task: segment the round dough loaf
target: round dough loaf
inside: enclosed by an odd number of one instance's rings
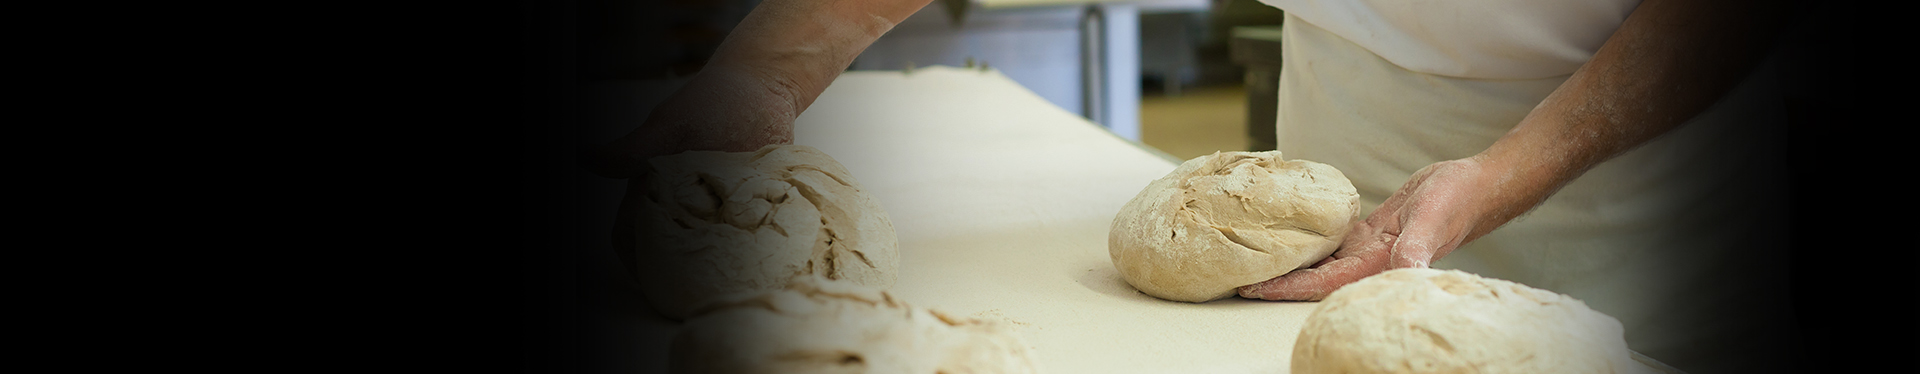
[[[1171,173],[1151,183],[1118,213],[1108,234],[1111,259],[1129,284],[1148,295],[1175,301],[1202,302],[1233,296],[1239,287],[1265,281],[1323,259],[1335,250],[1358,214],[1358,194],[1349,180],[1332,166],[1303,160],[1282,160],[1279,151],[1259,152],[1220,152],[1186,161]]]
[[[812,274],[885,289],[894,285],[898,270],[898,242],[892,223],[876,199],[861,189],[850,173],[834,159],[810,146],[770,145],[754,152],[689,152],[649,159],[646,194],[636,215],[636,271],[649,303],[667,318],[682,319],[701,304],[729,295],[781,289],[795,275]]]
[[[1338,289],[1321,302],[1310,315],[1296,340],[1291,361],[1291,373],[1622,373],[1632,371],[1632,359],[1625,342],[1621,324],[1613,318],[1592,310],[1577,299],[1503,280],[1485,278],[1456,270],[1398,269],[1374,275]]]
[[[795,279],[785,290],[765,293],[712,305],[713,309],[689,320],[670,347],[669,372],[680,373],[1033,373],[1038,372],[1031,350],[1005,322],[958,317],[908,305],[882,291],[863,286],[805,276]]]

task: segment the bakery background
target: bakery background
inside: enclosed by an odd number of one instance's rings
[[[1235,39],[1233,31],[1217,32],[1223,26],[1270,26],[1257,20],[1278,15],[1235,12],[1235,2],[1259,10],[1279,12],[1250,1],[1205,2],[1198,8],[1157,8],[1153,5],[1120,3],[991,9],[978,3],[968,3],[968,13],[956,28],[942,1],[936,1],[895,30],[913,30],[927,34],[890,33],[854,62],[854,71],[939,70],[931,66],[965,67],[969,62],[998,71],[1053,106],[1097,124],[1124,139],[1135,141],[1177,160],[1212,152],[1203,149],[1257,149],[1258,135],[1248,128],[1248,97],[1261,94],[1248,80],[1261,67],[1245,62],[1257,57],[1236,56],[1230,47],[1234,42],[1259,43],[1258,30],[1243,31],[1246,40]],[[639,109],[670,92],[676,79],[690,74],[753,2],[649,1],[579,1],[578,74],[583,98],[641,98]],[[1084,78],[1072,83],[1058,77],[1085,77],[1082,25],[1089,14],[1135,21],[1134,53],[1107,43],[1106,73],[1132,63],[1139,73],[1119,75],[1126,84],[1091,84]],[[644,363],[665,361],[664,353],[644,349],[595,352],[598,347],[631,347],[643,343],[618,342],[622,337],[586,328],[580,335],[581,360],[571,365],[607,372],[650,372]],[[593,258],[581,258],[579,296],[627,292],[593,280],[618,269],[592,268]],[[623,111],[628,102],[584,102],[583,114],[596,120],[630,119],[645,113]],[[617,297],[587,298],[582,302],[592,308],[645,312],[645,305]],[[605,224],[593,221],[601,212],[583,211],[581,234],[588,238]],[[587,127],[574,134],[580,139],[604,138],[624,130]],[[1236,106],[1240,115],[1216,121],[1194,114],[1160,114],[1156,113],[1220,113]],[[908,39],[949,41],[951,48],[925,49],[930,43],[914,43]],[[1127,122],[1128,86],[1135,94],[1132,131]],[[649,22],[619,22],[594,16],[617,18],[626,13]],[[1220,21],[1237,17],[1255,18],[1250,22]],[[1061,51],[1076,52],[1071,60],[1063,59]],[[1108,101],[1097,103],[1087,98],[1096,96]],[[1021,43],[1044,43],[1044,49]],[[1073,372],[1052,366],[1050,372]],[[633,48],[608,48],[617,45],[642,46]],[[1041,350],[1041,356],[1062,354]],[[1007,26],[1003,31],[986,26]]]
[[[898,25],[861,54],[850,67],[851,71],[899,70],[938,65],[953,66],[982,65],[995,69],[1057,106],[1088,118],[1126,139],[1142,142],[1182,160],[1222,150],[1272,150],[1272,126],[1250,126],[1246,123],[1272,123],[1274,86],[1265,81],[1278,78],[1277,28],[1284,17],[1282,11],[1252,0],[1165,0],[1109,1],[1008,0],[962,1],[937,0]],[[731,28],[759,2],[755,0],[691,1],[599,0],[580,2],[579,67],[582,81],[682,80],[697,71]]]

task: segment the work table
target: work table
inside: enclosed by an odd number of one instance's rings
[[[841,75],[797,121],[795,143],[815,147],[839,160],[886,209],[898,233],[901,264],[898,282],[889,292],[907,303],[951,314],[1008,321],[1031,347],[1045,373],[1279,373],[1287,371],[1294,340],[1315,303],[1262,301],[1233,298],[1198,304],[1162,300],[1137,292],[1121,278],[1108,257],[1107,234],[1115,213],[1151,181],[1175,169],[1178,161],[1116,136],[1065,109],[1060,109],[993,70],[931,67],[910,71],[855,71]],[[652,314],[613,259],[606,236],[624,181],[584,176],[585,266],[589,312],[603,319],[582,339],[610,350],[592,355],[603,366],[623,372],[664,372],[667,344],[680,325]],[[624,103],[644,103],[672,88],[649,89],[615,85],[595,88],[617,108]],[[584,132],[601,143],[630,129],[635,112],[619,112],[626,120]]]

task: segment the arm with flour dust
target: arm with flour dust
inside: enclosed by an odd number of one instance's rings
[[[649,158],[695,150],[747,152],[772,144],[792,144],[794,121],[865,48],[900,22],[928,4],[932,0],[764,0],[730,32],[706,65],[688,82],[658,106],[638,128],[608,144],[584,153],[581,166],[604,177],[631,179],[616,215],[612,237],[615,252],[625,264],[634,262],[635,212],[648,184],[638,182]]]
[[[771,144],[790,144],[793,138],[792,123],[860,53],[892,27],[926,5],[932,0],[766,0],[754,8],[728,35],[705,66],[686,85],[656,108],[645,122],[632,132],[589,152],[583,159],[584,166],[599,175],[616,178],[633,178],[648,158],[694,150],[749,152]]]
[[[1514,127],[1485,151],[1467,158],[1440,162],[1424,167],[1364,220],[1357,223],[1338,251],[1311,267],[1239,289],[1242,297],[1275,300],[1318,300],[1344,285],[1393,268],[1423,268],[1466,243],[1480,237],[1529,210],[1592,167],[1671,130],[1705,110],[1746,76],[1765,54],[1785,13],[1784,3],[1733,1],[1646,0],[1636,7],[1596,53]]]

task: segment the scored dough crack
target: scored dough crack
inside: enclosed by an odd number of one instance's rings
[[[1448,354],[1453,354],[1455,350],[1445,337],[1428,329],[1418,326],[1411,326],[1411,328],[1423,334],[1429,343],[1437,347],[1442,351]]]
[[[690,152],[648,159],[646,176],[629,183],[644,183],[646,194],[635,211],[636,271],[649,304],[669,319],[685,319],[702,304],[727,295],[778,289],[792,276],[809,274],[889,289],[897,277],[898,261],[897,238],[889,217],[872,196],[860,188],[853,176],[841,164],[814,148],[795,145],[771,145],[753,152]]]
[[[1035,373],[1040,371],[1031,347],[1006,322],[963,317],[906,304],[884,291],[841,281],[829,281],[812,275],[794,278],[784,289],[759,293],[712,304],[714,309],[688,321],[672,341],[669,351],[670,373],[815,373],[848,371],[866,373]]]
[[[1224,236],[1231,242],[1251,250],[1263,253],[1270,253],[1264,246],[1250,242],[1237,234],[1233,228],[1229,227],[1215,226],[1211,226],[1215,231],[1220,233]]]

